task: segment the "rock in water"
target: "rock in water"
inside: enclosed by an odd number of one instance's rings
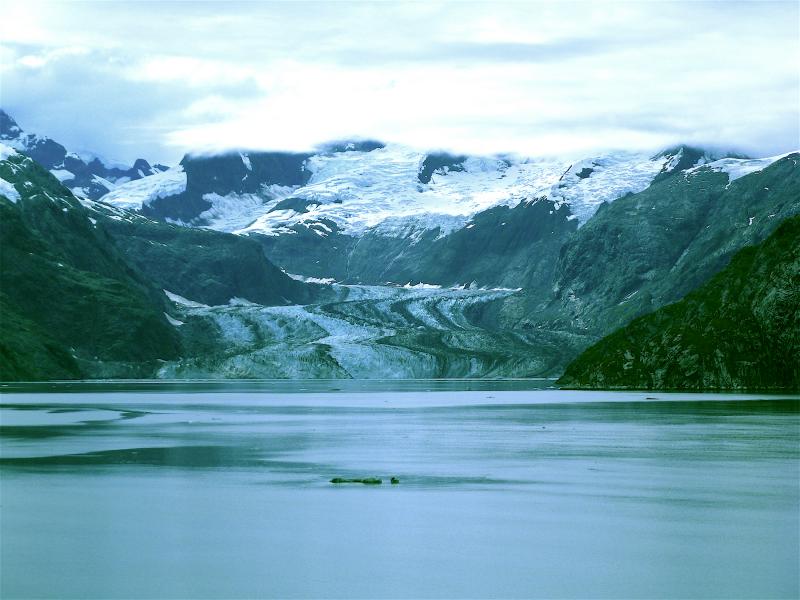
[[[330,480],[330,482],[334,484],[353,483],[359,483],[369,485],[377,485],[382,484],[382,480],[378,478],[355,478],[351,479],[345,478],[341,478],[337,477]]]

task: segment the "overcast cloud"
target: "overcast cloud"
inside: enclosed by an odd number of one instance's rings
[[[614,148],[653,150],[682,142],[739,150],[755,155],[772,155],[800,148],[800,16],[797,2],[408,2],[404,3],[288,2],[38,2],[4,0],[0,25],[0,104],[28,130],[46,133],[70,147],[128,161],[138,156],[175,163],[184,152],[237,148],[302,150],[328,140],[358,136],[473,153],[584,154]]]

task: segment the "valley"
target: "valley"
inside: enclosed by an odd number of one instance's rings
[[[0,377],[7,380],[105,378],[365,379],[559,377],[585,349],[637,319],[676,303],[723,271],[738,251],[764,242],[783,222],[800,212],[800,156],[795,153],[757,159],[681,145],[652,155],[618,150],[589,158],[453,155],[364,140],[330,143],[306,153],[237,151],[208,155],[187,154],[176,166],[150,169],[107,165],[97,158],[87,162],[49,138],[26,133],[6,112],[0,116],[0,206],[4,251],[0,257],[4,319],[11,331],[0,343]],[[714,389],[747,387],[718,372],[722,363],[702,354],[723,352],[725,339],[713,340],[693,360],[713,373],[691,386]],[[649,386],[646,374],[635,380],[615,379],[615,387]],[[748,382],[771,377],[769,367],[761,364]],[[596,379],[571,379],[573,385],[602,386]],[[89,170],[95,187],[74,184]],[[778,248],[768,260],[781,262],[786,252]],[[771,280],[767,292],[781,295]]]

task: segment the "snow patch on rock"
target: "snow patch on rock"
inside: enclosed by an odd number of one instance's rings
[[[184,322],[179,320],[172,317],[169,314],[165,313],[164,314],[168,322],[172,325],[176,327],[177,327],[181,326],[185,324]]]
[[[186,190],[187,178],[182,166],[174,168],[122,184],[100,198],[102,202],[121,208],[131,210],[140,210],[143,206],[148,205],[156,199],[181,194]],[[106,182],[109,186],[114,187],[110,182]]]
[[[4,179],[0,178],[0,195],[4,196],[13,203],[17,203],[21,197],[16,189],[13,184]]]
[[[0,143],[0,160],[5,160],[14,155],[18,152],[12,147],[4,143]]]
[[[171,292],[167,290],[163,290],[166,296],[173,302],[182,306],[190,308],[209,308],[208,305],[193,301],[187,299],[177,294]]]
[[[726,173],[729,179],[729,183],[747,175],[760,171],[768,167],[775,162],[796,152],[796,151],[786,153],[770,157],[754,159],[748,159],[726,158],[695,167],[686,171],[684,176],[688,177],[702,169],[708,169],[713,171]]]
[[[71,172],[65,169],[51,169],[50,172],[53,175],[62,183],[75,179],[75,175]]]

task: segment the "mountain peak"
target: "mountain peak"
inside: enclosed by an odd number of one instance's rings
[[[374,150],[383,148],[387,145],[380,141],[372,139],[367,139],[353,138],[355,139],[334,140],[324,143],[319,146],[319,150],[324,153],[355,152],[370,152]]]
[[[746,159],[750,157],[739,153],[714,149],[697,147],[686,144],[681,144],[666,149],[655,155],[652,159],[667,159],[662,169],[655,179],[657,181],[678,172],[726,158]]]
[[[166,170],[164,166],[152,167],[145,159],[137,159],[132,167],[122,166],[111,166],[97,156],[88,156],[68,151],[63,145],[48,137],[25,132],[5,110],[0,109],[0,141],[7,142],[8,146],[27,155],[48,170],[70,189],[76,196],[91,199],[97,199],[115,188],[115,184],[137,179]]]
[[[657,154],[652,158],[672,158],[679,155],[701,157],[705,158],[707,163],[726,158],[745,159],[753,158],[745,154],[728,149],[695,146],[688,144],[680,144],[666,148]]]
[[[4,110],[0,107],[0,139],[9,140],[18,138],[22,133],[21,129],[13,118]]]

